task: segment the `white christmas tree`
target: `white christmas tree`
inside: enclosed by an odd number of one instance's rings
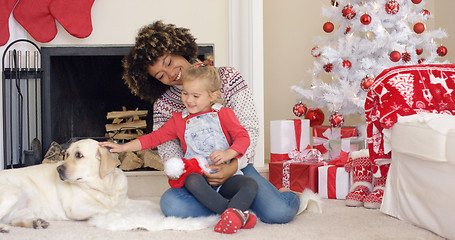
[[[323,28],[327,35],[315,39],[316,46],[311,50],[314,60],[314,67],[310,72],[312,76],[311,83],[301,81],[300,85],[291,87],[299,96],[302,103],[311,109],[326,108],[329,116],[337,114],[342,117],[353,114],[360,114],[364,117],[364,104],[367,93],[376,76],[386,69],[398,65],[408,65],[444,62],[442,57],[447,53],[447,48],[437,43],[439,39],[447,37],[446,32],[440,29],[429,31],[424,24],[431,16],[429,11],[424,8],[425,0],[331,0],[331,4],[323,8],[322,16],[328,19]]]

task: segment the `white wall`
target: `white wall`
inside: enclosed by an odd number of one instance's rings
[[[42,46],[76,44],[86,45],[107,44],[134,44],[134,40],[140,27],[161,19],[166,23],[171,23],[181,27],[188,27],[196,38],[198,43],[213,43],[215,46],[215,58],[218,64],[224,65],[228,63],[228,0],[196,0],[192,1],[184,0],[163,1],[153,0],[95,0],[92,10],[92,16],[93,32],[88,38],[80,39],[70,36],[59,24],[58,29],[58,34],[55,39],[50,42],[45,44],[41,44]]]

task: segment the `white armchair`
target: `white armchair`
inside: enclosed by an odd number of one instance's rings
[[[391,163],[385,189],[381,211],[387,214],[429,230],[448,239],[455,239],[455,229],[454,225],[455,211],[455,116],[444,114],[423,113],[403,117],[399,117],[397,122],[391,127],[390,142],[392,153]]]

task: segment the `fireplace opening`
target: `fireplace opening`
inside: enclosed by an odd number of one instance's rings
[[[150,102],[144,101],[131,93],[121,77],[123,72],[121,60],[129,51],[132,46],[84,46],[82,47],[41,47],[41,54],[42,68],[44,72],[42,90],[43,129],[42,142],[43,154],[47,152],[52,142],[56,142],[60,144],[68,143],[74,139],[87,138],[104,139],[106,131],[105,125],[112,122],[106,118],[107,112],[120,111],[124,107],[128,110],[147,110],[148,114],[146,118],[147,128],[143,129],[145,133],[151,132],[153,127],[152,116],[153,108]],[[213,45],[199,45],[198,57],[203,60],[206,54],[213,54]]]
[[[42,47],[42,65],[44,73],[43,84],[43,148],[46,152],[52,141],[62,144],[66,143],[76,138],[101,138],[105,136],[105,126],[108,122],[106,118],[107,113],[113,111],[121,111],[123,106],[129,110],[137,109],[152,111],[151,103],[143,101],[138,97],[133,95],[124,83],[121,76],[123,71],[121,63],[122,57],[128,53],[130,46],[118,46],[114,47]],[[147,128],[145,132],[151,131],[152,127],[151,117],[147,116]]]

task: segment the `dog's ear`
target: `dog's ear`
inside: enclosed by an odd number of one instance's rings
[[[98,151],[100,158],[100,165],[99,174],[101,179],[102,179],[108,174],[114,170],[120,163],[118,159],[114,157],[112,153],[110,153],[108,149],[104,147],[100,147],[99,146]]]

